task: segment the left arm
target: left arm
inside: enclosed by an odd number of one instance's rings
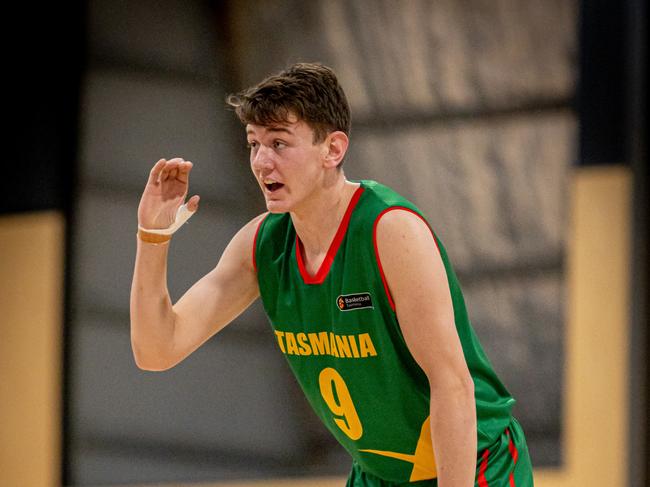
[[[384,214],[377,226],[377,245],[379,256],[392,298],[395,304],[397,317],[406,343],[413,357],[427,375],[431,390],[430,405],[432,439],[440,487],[470,487],[474,485],[477,457],[477,436],[476,413],[473,382],[466,363],[455,325],[453,307],[444,265],[430,230],[424,221],[412,213],[397,209]]]

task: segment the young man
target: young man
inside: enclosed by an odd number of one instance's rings
[[[332,70],[319,64],[297,64],[228,100],[245,126],[252,170],[264,196],[268,212],[253,219],[233,237],[215,268],[188,290],[176,304],[171,303],[166,285],[166,260],[171,234],[198,208],[199,196],[192,196],[183,210],[192,163],[179,158],[158,161],[151,171],[138,210],[137,253],[131,297],[131,339],[137,365],[145,370],[165,370],[180,362],[261,296],[279,345],[316,413],[354,459],[348,486],[437,485],[441,487],[532,486],[532,470],[523,431],[510,412],[515,401],[497,378],[469,323],[460,289],[445,250],[417,208],[392,190],[373,181],[347,181],[341,166],[349,144],[350,116],[347,100]]]

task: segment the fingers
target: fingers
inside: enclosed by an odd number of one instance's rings
[[[193,167],[193,163],[189,161],[184,161],[179,164],[178,171],[176,178],[183,183],[187,183],[189,179],[189,174]]]
[[[199,205],[200,197],[199,195],[194,195],[188,200],[187,205],[188,210],[189,210],[193,212],[197,210]]]
[[[161,159],[155,164],[150,173],[149,182],[156,184],[163,182],[169,179],[173,180],[178,179],[183,182],[187,182],[189,173],[193,165],[190,161],[186,161],[181,158],[174,158],[169,160]]]
[[[175,179],[178,172],[178,165],[184,160],[181,158],[174,158],[167,161],[160,175],[159,181],[165,181],[168,179]]]
[[[158,181],[161,172],[165,166],[166,162],[166,159],[160,159],[153,167],[150,172],[149,178],[149,182],[152,183]]]

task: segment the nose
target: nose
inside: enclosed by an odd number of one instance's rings
[[[259,170],[265,170],[273,169],[274,165],[273,156],[273,152],[270,148],[260,145],[252,156],[252,165],[254,169]]]

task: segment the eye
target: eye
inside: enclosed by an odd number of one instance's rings
[[[273,145],[274,149],[281,149],[285,147],[286,147],[286,143],[282,141],[278,140],[277,140],[273,142]]]
[[[247,141],[246,147],[250,150],[252,149],[256,149],[258,147],[258,143],[255,141]]]

